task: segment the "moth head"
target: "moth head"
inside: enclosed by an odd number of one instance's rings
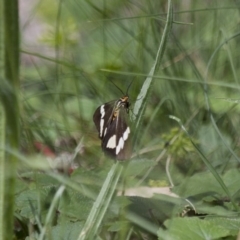
[[[130,96],[126,95],[124,96],[118,100],[117,105],[117,109],[121,108],[122,107],[126,109],[128,113],[128,108],[130,107],[129,98],[129,97]]]

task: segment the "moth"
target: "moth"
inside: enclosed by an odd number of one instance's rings
[[[118,160],[122,160],[129,159],[131,154],[130,134],[131,132],[128,122],[129,107],[130,107],[129,97],[127,94],[117,100],[108,102],[98,107],[95,112],[93,116],[93,120],[99,133],[99,137],[101,140],[101,144],[103,152],[110,157]]]

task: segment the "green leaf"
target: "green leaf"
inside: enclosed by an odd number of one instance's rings
[[[43,172],[28,172],[21,174],[21,177],[26,178],[27,178],[29,182],[30,180],[32,184],[32,186],[39,185],[43,187],[44,186],[49,187],[54,186],[58,186],[59,184],[59,182],[57,180]]]
[[[50,233],[48,235],[48,239],[57,240],[61,239],[62,240],[76,240],[82,228],[82,224],[79,222],[72,223],[68,222],[70,223],[66,223],[58,225],[52,228]]]
[[[197,214],[206,214],[216,216],[227,216],[231,217],[234,215],[236,215],[236,212],[229,211],[229,209],[232,209],[232,205],[229,203],[224,203],[224,205],[220,206],[217,205],[215,207],[214,203],[216,204],[216,198],[212,197],[210,200],[207,196],[202,203],[201,201],[199,204],[194,204],[195,209]],[[227,206],[228,205],[230,206]]]
[[[67,217],[72,220],[86,220],[94,202],[90,199],[84,196],[78,192],[73,190],[67,190],[62,198],[60,202],[59,208],[58,210],[60,211],[61,215],[60,217],[66,218]]]
[[[15,206],[16,210],[18,210],[20,215],[23,217],[30,219],[35,223],[35,219],[36,215],[40,214],[41,215],[41,219],[45,219],[45,217],[47,213],[48,208],[50,205],[56,189],[54,186],[48,186],[43,188],[33,189],[27,190],[23,192],[16,196],[15,202]]]
[[[212,224],[217,225],[221,227],[230,231],[231,235],[235,235],[235,237],[238,233],[240,228],[240,218],[225,218],[221,217],[215,218],[210,218],[210,217],[206,220]]]
[[[200,194],[206,195],[207,196],[217,194],[220,196],[226,196],[225,192],[216,179],[210,172],[202,172],[204,173],[199,173],[189,178],[188,177],[188,182],[187,184],[183,183],[182,184],[178,186],[173,188],[173,191],[181,196],[186,198],[190,196],[194,196]],[[222,177],[222,178],[230,193],[233,195],[239,190],[240,174],[238,169],[232,169],[225,173]]]
[[[126,229],[129,227],[129,221],[115,221],[114,223],[113,221],[108,229],[109,231],[116,232],[121,230]]]
[[[167,230],[160,229],[158,232],[158,239],[160,240],[164,239],[165,240],[173,240],[171,239],[178,240],[208,240],[219,239],[219,238],[228,236],[230,234],[230,230],[227,229],[213,222],[204,220],[201,220],[197,218],[174,218],[176,219],[168,220],[165,223],[166,228],[167,226]]]
[[[28,187],[27,183],[19,179],[17,180],[19,181],[16,181],[15,189],[15,193],[16,195],[19,194],[24,191],[28,189]]]
[[[224,145],[218,134],[214,128],[213,129],[212,124],[207,124],[209,125],[205,125],[201,126],[198,133],[199,137],[199,141],[201,148],[206,155],[211,156],[208,158],[211,158],[211,163],[215,166],[221,164],[223,164],[228,158],[224,157],[227,156],[228,150]],[[226,144],[230,147],[231,145],[231,139],[229,135],[222,133],[222,135]]]

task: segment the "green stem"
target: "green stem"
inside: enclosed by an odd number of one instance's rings
[[[4,108],[2,103],[0,100],[0,240],[4,240],[4,209],[5,201],[4,203],[5,179],[5,153],[4,149],[5,143],[5,119]],[[5,72],[4,68],[5,64],[4,59],[5,54],[4,53],[5,45],[4,38],[5,34],[4,27],[4,1],[0,0],[0,81],[1,83],[3,78],[4,79]]]
[[[19,118],[20,120],[18,102],[19,78],[19,40],[18,17],[18,0],[0,0],[0,86],[1,84],[0,93],[0,196],[0,240],[12,239],[13,231],[14,200],[14,199],[17,157],[5,152],[6,147],[14,150],[18,150],[19,140]]]

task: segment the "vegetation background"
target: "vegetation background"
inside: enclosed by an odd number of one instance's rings
[[[6,76],[11,65],[1,65],[0,78],[2,82],[1,99],[1,181],[0,191],[9,197],[0,198],[1,230],[7,223],[11,224],[11,214],[3,214],[7,203],[14,209],[14,239],[121,239],[239,239],[240,220],[239,215],[240,185],[239,162],[239,125],[240,55],[239,46],[240,1],[228,0],[191,1],[185,0],[172,2],[173,12],[170,28],[165,20],[171,15],[171,0],[153,1],[145,0],[133,1],[118,0],[112,1],[48,0],[20,0],[19,4],[20,64],[16,63],[16,69],[20,68],[20,75],[15,71],[16,81],[9,81],[15,77]],[[142,114],[135,115],[130,112],[130,119],[140,118],[140,124],[135,128],[135,121],[131,122],[135,138],[133,156],[129,161],[118,163],[104,157],[92,118],[95,109],[103,103],[119,98],[123,95],[115,85],[125,92],[132,81],[129,92],[132,109],[140,102]],[[18,50],[18,42],[0,38],[1,42],[6,44],[5,48]],[[148,84],[144,86],[155,63],[159,63],[157,55],[159,49],[163,56]],[[5,32],[11,31],[7,15],[7,11],[2,11],[6,14]],[[0,230],[1,240],[13,233]],[[146,191],[158,191],[156,195],[147,196]],[[138,98],[141,88],[145,93],[142,100]],[[10,189],[15,189],[11,197],[6,194]],[[167,195],[162,193],[170,188],[172,193]],[[18,31],[13,29],[16,35],[12,39],[18,39]],[[20,142],[9,141],[12,137]],[[6,6],[6,1],[1,1],[2,6]],[[0,55],[0,64],[5,59]],[[129,187],[132,196],[127,196]]]

